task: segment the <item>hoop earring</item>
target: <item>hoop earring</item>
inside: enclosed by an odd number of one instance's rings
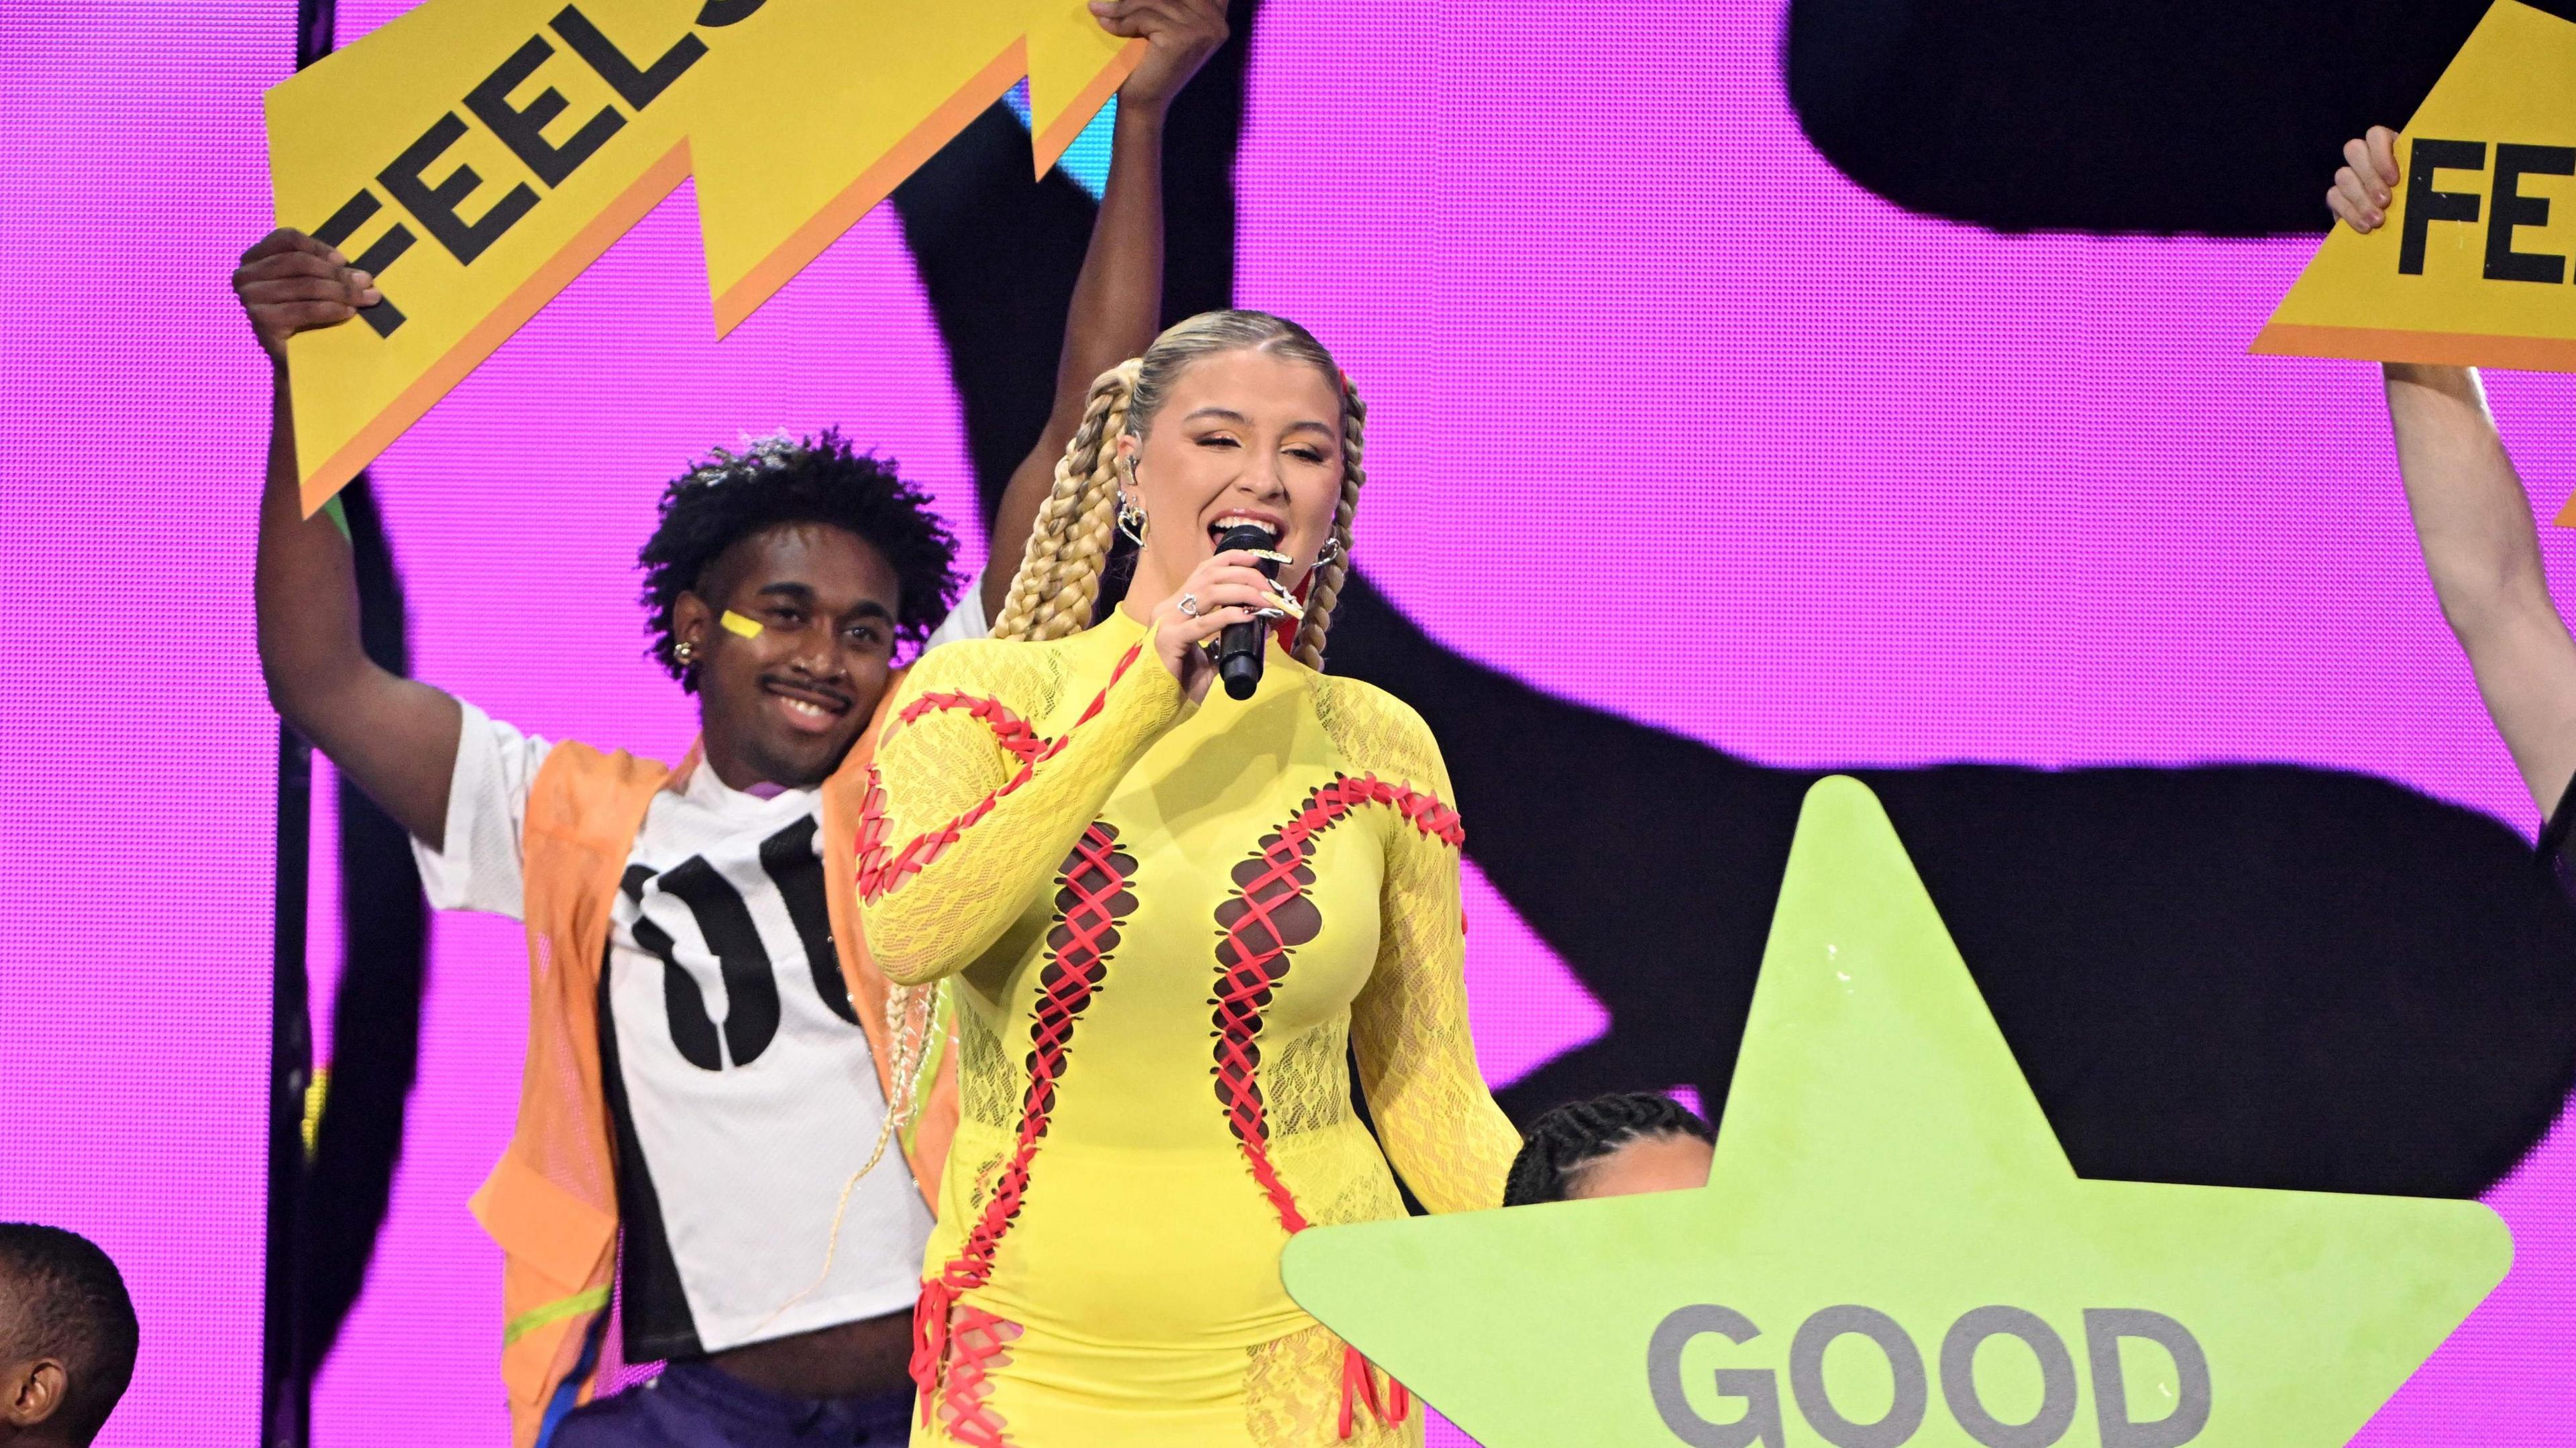
[[[1116,526],[1119,533],[1138,547],[1144,546],[1151,522],[1143,509],[1123,492],[1119,496],[1116,520]]]

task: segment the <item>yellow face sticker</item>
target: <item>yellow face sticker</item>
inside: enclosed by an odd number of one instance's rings
[[[757,638],[763,631],[763,624],[728,608],[721,615],[720,622],[728,631],[745,638]]]

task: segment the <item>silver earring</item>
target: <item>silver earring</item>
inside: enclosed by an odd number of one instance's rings
[[[1140,548],[1145,544],[1150,522],[1145,512],[1122,491],[1118,499],[1116,526],[1120,534]]]
[[[1339,559],[1342,551],[1340,540],[1336,537],[1328,537],[1317,552],[1315,567],[1325,566]]]
[[[682,640],[674,644],[672,652],[674,660],[685,667],[694,661],[696,647],[692,641]]]

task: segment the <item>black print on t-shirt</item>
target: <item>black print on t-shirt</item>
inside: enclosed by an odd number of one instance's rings
[[[810,814],[765,840],[758,853],[765,872],[779,889],[802,946],[817,993],[828,1008],[851,1025],[859,1024],[834,948],[824,890],[822,860],[812,846],[820,821]]]
[[[716,954],[729,1006],[721,1030],[709,1015],[700,983],[676,960],[673,937],[639,913],[632,931],[637,948],[662,962],[665,1011],[673,1044],[684,1061],[708,1071],[751,1065],[768,1046],[781,1022],[781,1002],[771,957],[742,894],[700,855],[658,874],[661,892],[688,907],[708,948]],[[765,873],[777,888],[796,931],[818,996],[834,1014],[854,1025],[858,1019],[839,971],[823,889],[823,864],[812,848],[818,821],[808,815],[761,842],[758,853]],[[648,866],[630,865],[621,883],[629,899],[640,904],[644,886],[658,877]]]

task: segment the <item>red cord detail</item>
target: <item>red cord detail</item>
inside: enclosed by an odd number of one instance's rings
[[[1004,1355],[1005,1343],[998,1331],[1008,1321],[967,1304],[959,1308],[954,1357],[945,1376],[940,1402],[951,1414],[944,1428],[949,1438],[970,1448],[1012,1448],[1002,1420],[989,1404],[992,1388],[988,1373],[992,1361]],[[925,1424],[929,1421],[930,1401],[924,1397]]]
[[[1401,1425],[1409,1417],[1411,1402],[1409,1391],[1391,1375],[1386,1375],[1387,1397],[1383,1408],[1377,1394],[1374,1365],[1356,1348],[1345,1344],[1342,1400],[1338,1423],[1339,1437],[1347,1441],[1353,1434],[1358,1407],[1364,1404],[1371,1416],[1385,1426]]]
[[[1273,912],[1306,892],[1303,870],[1317,838],[1361,806],[1380,803],[1394,809],[1424,834],[1456,848],[1464,839],[1460,816],[1435,796],[1368,776],[1340,776],[1316,790],[1298,812],[1265,842],[1258,856],[1264,867],[1230,897],[1245,910],[1226,930],[1215,999],[1217,1092],[1255,1182],[1269,1199],[1285,1231],[1293,1235],[1309,1225],[1269,1158],[1265,1102],[1257,1082],[1262,1017],[1288,967],[1289,951]],[[1410,1394],[1390,1377],[1387,1404],[1381,1408],[1370,1366],[1356,1349],[1346,1347],[1339,1434],[1349,1439],[1360,1403],[1382,1424],[1403,1423],[1410,1408]],[[1231,955],[1236,964],[1223,966],[1223,955]]]
[[[1063,735],[1043,741],[1025,721],[995,699],[958,693],[925,693],[899,712],[896,723],[907,725],[932,712],[961,708],[986,723],[1004,749],[1021,759],[1021,768],[999,788],[945,824],[918,835],[895,851],[888,848],[889,822],[881,776],[874,760],[870,762],[856,839],[857,887],[863,902],[880,899],[925,868],[1007,796],[1026,784],[1038,766],[1066,749],[1078,729],[1103,711],[1107,695],[1143,652],[1141,639],[1119,660],[1106,684]]]
[[[921,1395],[925,1424],[942,1381],[968,1368],[970,1353],[954,1344],[949,1324],[959,1297],[989,1281],[998,1247],[1019,1211],[1030,1185],[1033,1159],[1046,1132],[1075,1024],[1106,977],[1108,953],[1118,944],[1117,923],[1136,907],[1127,885],[1135,860],[1115,850],[1116,830],[1100,821],[1088,827],[1061,873],[1057,918],[1067,935],[1040,974],[1040,996],[1033,1012],[1027,1083],[1015,1149],[998,1178],[992,1197],[956,1257],[925,1282],[916,1309],[911,1374]],[[987,1348],[970,1365],[980,1380]]]
[[[1027,722],[999,701],[987,697],[954,692],[924,693],[900,711],[897,722],[908,725],[931,713],[961,708],[989,725],[1004,748],[1025,760],[1037,755],[1046,743]]]

